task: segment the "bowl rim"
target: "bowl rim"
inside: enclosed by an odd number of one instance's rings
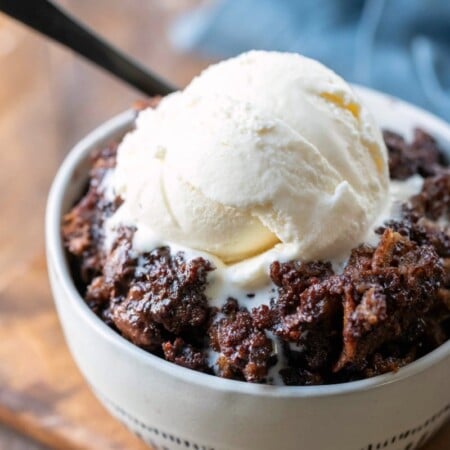
[[[100,144],[111,139],[115,135],[130,128],[135,117],[134,110],[127,110],[100,125],[75,145],[69,152],[58,170],[51,187],[47,203],[45,219],[45,230],[47,261],[48,268],[53,274],[65,294],[64,301],[69,301],[86,323],[113,346],[139,360],[142,365],[161,371],[170,376],[211,389],[225,392],[259,396],[303,398],[349,394],[376,388],[403,380],[428,369],[450,356],[450,340],[417,360],[401,368],[395,373],[388,373],[361,380],[337,384],[313,386],[286,386],[257,384],[221,378],[182,367],[152,354],[131,343],[109,327],[91,311],[75,287],[71,276],[62,242],[60,229],[63,203],[66,191],[79,164]],[[417,117],[419,123],[429,124],[450,142],[450,125],[443,120],[415,106],[389,95],[364,87],[353,85],[358,95],[391,104],[396,103],[402,109],[408,110]]]

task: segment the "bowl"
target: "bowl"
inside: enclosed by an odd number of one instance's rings
[[[102,125],[77,144],[70,152],[57,173],[49,196],[46,215],[46,245],[49,274],[55,303],[68,345],[77,364],[94,393],[110,412],[155,449],[174,450],[188,449],[217,450],[373,450],[378,449],[413,450],[425,443],[450,415],[450,341],[395,373],[391,373],[364,380],[334,385],[302,387],[259,385],[224,379],[192,371],[161,359],[133,345],[103,323],[87,306],[73,283],[62,242],[60,229],[62,217],[78,198],[88,177],[88,156],[92,150],[112,139],[118,138],[132,126],[135,114],[129,110]],[[359,95],[374,115],[379,124],[409,137],[415,125],[422,127],[436,137],[450,153],[450,125],[426,112],[399,100],[365,88],[355,87]]]

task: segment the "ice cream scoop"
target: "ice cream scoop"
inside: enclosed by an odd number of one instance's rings
[[[296,54],[253,51],[210,67],[194,80],[185,90],[165,97],[157,108],[143,111],[138,117],[135,130],[127,135],[120,146],[113,181],[114,191],[124,199],[120,214],[127,223],[136,226],[138,236],[151,234],[156,239],[211,253],[228,263],[240,261],[260,253],[274,246],[289,246],[295,256],[304,260],[333,258],[348,251],[361,241],[384,207],[388,197],[388,175],[386,150],[380,132],[349,86],[339,77],[319,63]],[[140,239],[141,250],[150,250],[151,243]]]

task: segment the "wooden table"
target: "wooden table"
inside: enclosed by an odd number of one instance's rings
[[[69,148],[88,131],[104,120],[128,107],[140,95],[56,46],[47,44],[44,40],[5,18],[0,16],[0,181],[1,203],[0,238],[0,421],[48,447],[60,449],[144,449],[143,445],[105,411],[88,390],[66,349],[53,307],[48,285],[44,255],[43,222],[45,202],[50,183],[58,165]],[[133,0],[66,0],[61,2],[104,35],[180,86],[186,84],[206,63],[193,58],[175,54],[170,48],[165,32],[168,21],[182,9],[193,4],[195,0],[175,1]],[[41,445],[33,445],[0,425],[0,449],[43,449]],[[448,450],[450,446],[450,425],[425,448],[429,450]]]

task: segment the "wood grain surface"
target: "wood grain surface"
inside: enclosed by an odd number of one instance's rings
[[[54,310],[48,285],[44,254],[43,221],[46,196],[54,173],[68,149],[79,139],[97,124],[128,107],[140,95],[67,52],[0,15],[0,196],[0,421],[50,448],[61,449],[144,449],[143,445],[103,409],[90,392],[68,353]],[[66,0],[61,2],[95,29],[181,87],[207,63],[191,57],[176,54],[170,47],[166,34],[167,23],[179,12],[198,1],[114,0]],[[42,449],[41,445],[32,446],[29,440],[20,439],[12,432],[0,426],[0,449]],[[427,446],[425,450],[450,450],[450,425]]]

